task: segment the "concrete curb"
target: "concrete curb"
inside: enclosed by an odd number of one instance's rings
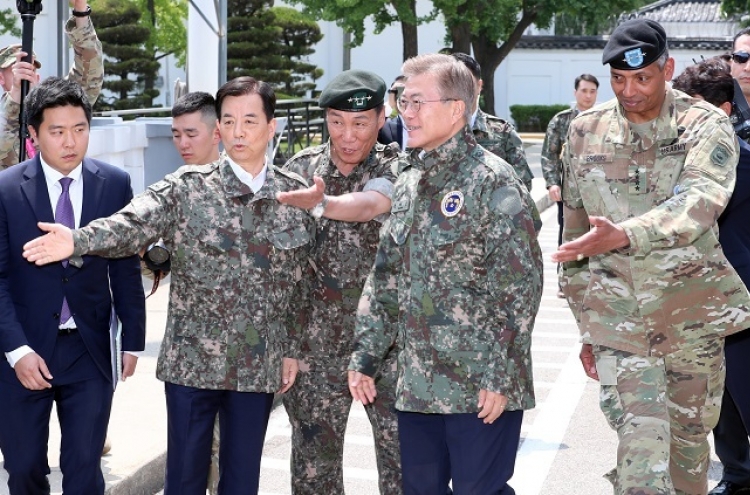
[[[166,451],[163,451],[151,460],[145,463],[138,469],[115,484],[107,487],[105,491],[105,495],[152,495],[163,489],[164,485],[165,468],[166,460]]]

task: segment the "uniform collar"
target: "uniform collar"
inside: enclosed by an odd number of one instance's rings
[[[673,90],[666,88],[666,95],[661,108],[659,116],[651,122],[652,136],[659,136],[659,141],[672,141],[678,138],[678,131],[677,118],[675,114],[675,103]],[[608,141],[614,144],[629,145],[633,144],[629,121],[625,118],[622,107],[618,102],[615,106],[616,119],[612,119],[607,137]]]
[[[410,155],[413,163],[416,167],[422,170],[427,171],[436,166],[444,164],[453,164],[465,161],[468,156],[473,152],[477,145],[475,138],[468,124],[444,143],[429,152],[425,152],[421,149],[416,149],[412,151]]]
[[[248,195],[252,195],[254,200],[256,199],[275,198],[277,187],[275,179],[275,174],[272,166],[265,166],[266,173],[265,182],[255,194],[250,187],[239,179],[233,169],[229,158],[226,154],[226,152],[222,152],[219,161],[219,169],[222,187],[225,193],[229,197],[239,197]]]

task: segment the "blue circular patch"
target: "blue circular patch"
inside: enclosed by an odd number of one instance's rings
[[[463,194],[459,191],[452,191],[445,195],[441,203],[441,211],[445,217],[452,217],[458,214],[464,203],[464,198]]]

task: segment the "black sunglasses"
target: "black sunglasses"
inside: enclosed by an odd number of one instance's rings
[[[750,53],[743,51],[739,51],[731,54],[731,57],[733,61],[740,64],[744,64],[748,62],[749,59],[750,61]]]
[[[390,89],[389,88],[388,93],[393,94],[398,94],[398,90],[396,89]]]

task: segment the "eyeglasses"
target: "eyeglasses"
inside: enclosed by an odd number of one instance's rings
[[[739,51],[731,54],[732,61],[739,64],[743,64],[747,63],[750,58],[750,53],[749,53],[745,51]]]
[[[396,89],[389,89],[387,92],[391,94],[398,94],[399,91]]]
[[[422,104],[436,102],[459,101],[455,98],[446,98],[434,100],[407,100],[402,98],[397,101],[398,110],[402,113],[406,112],[411,106],[413,108],[415,113],[419,112]]]

